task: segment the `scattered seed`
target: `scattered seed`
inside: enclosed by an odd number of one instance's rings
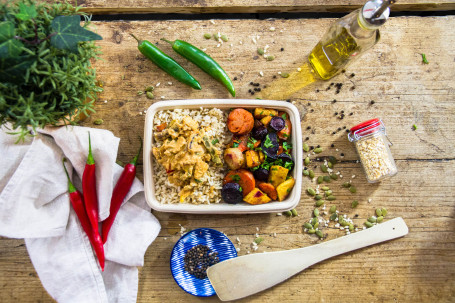
[[[371,228],[373,225],[371,222],[367,221],[365,221],[364,224],[367,228]]]
[[[270,55],[266,57],[266,60],[268,61],[272,61],[276,58],[272,55]]]
[[[257,51],[258,54],[260,55],[264,55],[264,49],[262,48],[258,48]]]
[[[100,125],[104,123],[104,120],[102,119],[97,119],[92,122],[96,125]]]
[[[308,152],[309,151],[309,147],[308,144],[304,143],[302,147],[305,152]]]
[[[318,218],[317,217],[313,217],[312,221],[311,222],[311,223],[313,226],[318,222]]]
[[[309,176],[309,170],[303,170],[303,175],[308,176]]]
[[[338,214],[337,213],[333,213],[330,217],[330,220],[335,221],[338,216]]]
[[[354,208],[358,206],[359,202],[356,200],[355,200],[351,203],[351,207]]]
[[[315,207],[319,207],[321,206],[326,202],[323,200],[317,200],[315,205],[317,206]]]
[[[317,200],[321,200],[322,198],[322,196],[318,194],[316,195],[315,196],[316,201]]]
[[[281,73],[281,77],[284,78],[288,78],[289,77],[289,73]]]
[[[376,214],[378,217],[381,216],[382,216],[382,210],[379,208],[375,210]]]
[[[416,124],[412,124],[414,125],[412,126],[413,130],[417,130],[417,125]]]
[[[321,166],[321,171],[325,173],[327,173],[328,169],[326,165],[322,164],[321,164],[320,168]]]
[[[137,94],[139,96],[143,94],[145,92],[142,91],[138,91]]]
[[[323,179],[324,181],[329,183],[330,181],[331,183],[331,178],[328,176],[323,176]]]
[[[316,194],[315,190],[311,188],[308,188],[307,190],[308,194],[312,195],[310,196],[315,196]]]
[[[154,96],[152,92],[151,91],[147,91],[149,92],[146,92],[146,97],[149,99],[154,99]]]
[[[319,222],[317,222],[314,224],[314,228],[318,228],[319,226]]]
[[[316,234],[319,238],[323,238],[323,233],[319,230],[318,230],[315,232]]]
[[[327,166],[329,167],[327,168],[333,169],[333,164],[330,162],[328,162]]]
[[[223,42],[228,42],[229,39],[228,38],[226,35],[223,35],[219,38],[221,38],[221,40],[225,41]]]
[[[350,185],[349,190],[351,193],[356,193],[356,187],[352,186],[351,187]]]
[[[336,197],[332,195],[330,196],[329,197],[328,195],[327,200],[331,201],[336,200]]]
[[[291,212],[293,216],[298,216],[298,211],[297,213],[296,209],[292,209]]]
[[[337,180],[338,178],[339,177],[335,174],[330,174],[330,178],[334,180]]]
[[[319,176],[317,179],[317,183],[320,184],[323,182],[323,176]]]
[[[304,227],[308,229],[309,230],[313,228],[313,226],[309,223],[308,222],[304,224]]]
[[[386,217],[386,216],[388,212],[386,208],[382,208],[381,212],[382,210],[382,216],[385,217]]]
[[[315,174],[313,170],[309,170],[309,176],[311,179],[315,177]]]
[[[329,213],[333,213],[332,214],[336,212],[336,206],[334,205],[332,205],[329,211],[331,212]]]
[[[283,213],[283,214],[289,217],[292,216],[292,212],[290,211],[286,211],[284,212]]]
[[[351,186],[350,182],[345,182],[341,185],[345,188],[347,188],[351,187]]]
[[[308,232],[310,234],[315,234],[316,233],[315,229],[309,229]]]
[[[146,87],[145,91],[147,92],[151,92],[155,89],[154,88],[153,86],[150,86]]]
[[[254,239],[254,241],[256,244],[260,244],[264,239],[262,237],[258,237]]]
[[[354,225],[353,224],[349,224],[349,231],[353,231],[354,229]]]
[[[330,189],[330,188],[326,186],[321,187],[321,189],[325,191],[331,190]]]
[[[325,190],[325,195],[328,196],[332,195],[333,193],[333,191],[331,190],[327,190],[326,192]]]
[[[202,36],[206,39],[211,39],[212,35],[209,33],[207,33]]]
[[[384,217],[383,216],[379,216],[379,218],[378,216],[376,220],[377,222],[378,223],[379,223],[383,221]]]
[[[378,218],[371,216],[373,217],[369,217],[367,220],[372,223],[376,223],[377,219]]]
[[[324,150],[321,148],[315,148],[314,151],[314,153],[318,154],[322,152]]]

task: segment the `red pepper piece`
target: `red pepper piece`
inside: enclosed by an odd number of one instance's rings
[[[109,232],[114,222],[116,216],[120,208],[125,197],[129,191],[134,180],[136,173],[136,165],[142,146],[142,140],[141,145],[139,150],[137,154],[132,161],[125,166],[123,172],[118,180],[113,192],[111,199],[110,210],[110,214],[108,218],[102,222],[102,235],[103,243],[106,243]]]
[[[82,187],[85,203],[87,214],[89,218],[93,230],[99,233],[98,230],[98,204],[96,186],[96,177],[95,168],[96,168],[92,153],[91,146],[91,142],[90,133],[88,133],[89,137],[89,153],[87,159],[85,168],[83,173],[82,182]]]
[[[88,237],[91,244],[94,249],[98,259],[102,271],[104,271],[105,262],[105,258],[104,249],[101,237],[98,232],[94,233],[85,209],[85,205],[82,194],[77,190],[71,182],[67,171],[65,165],[63,165],[68,179],[68,190],[70,197],[70,201],[72,206],[75,211],[81,225],[84,231]],[[65,160],[63,158],[63,163]]]

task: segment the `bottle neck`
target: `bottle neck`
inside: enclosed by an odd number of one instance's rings
[[[374,26],[368,23],[365,19],[362,12],[362,9],[360,9],[356,17],[352,22],[350,27],[351,33],[355,38],[360,39],[370,38],[374,35],[375,35],[379,27],[380,26]]]

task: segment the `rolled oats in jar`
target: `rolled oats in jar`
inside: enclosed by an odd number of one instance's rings
[[[355,144],[357,152],[359,156],[368,181],[368,182],[373,183],[378,182],[385,178],[393,176],[397,173],[397,169],[389,147],[390,143],[386,135],[385,127],[381,119],[377,118],[375,119],[369,120],[352,127],[348,136],[349,140]]]

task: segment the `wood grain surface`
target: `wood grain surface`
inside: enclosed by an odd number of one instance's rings
[[[119,0],[115,1],[103,0],[80,0],[76,2],[85,8],[85,11],[96,14],[115,13],[185,13],[266,13],[289,12],[346,12],[362,6],[366,2],[363,0],[344,1],[338,0],[266,0],[250,0],[246,1],[242,0],[173,0],[166,1],[152,0]],[[455,10],[455,3],[450,0],[437,0],[433,1],[423,0],[398,1],[393,7],[393,11],[430,11]]]
[[[103,81],[105,90],[96,103],[96,112],[81,125],[108,129],[121,138],[118,158],[125,163],[131,159],[139,146],[137,135],[143,133],[144,111],[157,100],[208,98],[230,98],[226,90],[219,84],[174,53],[169,45],[160,42],[159,47],[172,56],[200,81],[203,91],[196,91],[184,86],[157,68],[137,51],[136,42],[127,34],[132,33],[156,43],[161,37],[183,39],[203,48],[233,76],[238,98],[257,98],[248,93],[251,81],[274,88],[262,94],[288,99],[300,109],[304,141],[311,145],[324,147],[320,157],[334,155],[342,162],[335,167],[345,177],[330,184],[337,198],[332,204],[360,225],[379,207],[386,207],[389,212],[388,218],[403,217],[411,230],[406,237],[337,257],[317,265],[271,289],[240,301],[247,302],[450,302],[455,296],[455,210],[454,206],[455,170],[455,48],[455,16],[442,17],[407,17],[393,18],[383,27],[381,41],[343,73],[328,82],[316,81],[304,87],[299,82],[281,78],[277,72],[296,72],[333,19],[252,20],[179,21],[95,22],[96,31],[105,38],[98,43],[103,51],[102,60],[95,63],[99,79]],[[162,232],[146,253],[144,267],[140,269],[138,302],[216,302],[218,298],[199,299],[187,294],[179,288],[172,278],[169,267],[170,251],[180,236],[180,224],[188,229],[207,227],[223,231],[240,249],[239,255],[246,254],[257,232],[264,239],[257,252],[291,249],[319,243],[316,238],[303,233],[302,224],[311,218],[314,200],[302,193],[298,217],[290,218],[273,214],[249,215],[185,215],[153,212],[162,224]],[[394,178],[373,185],[367,183],[353,146],[347,139],[344,128],[373,117],[381,117],[385,122],[399,172]],[[52,302],[42,287],[30,261],[22,240],[0,238],[0,302]],[[219,47],[215,40],[206,40],[202,37],[205,32],[226,34],[230,40]],[[269,44],[268,53],[275,55],[275,61],[267,61],[257,55],[256,49]],[[150,100],[136,94],[149,85],[154,85],[156,100]],[[341,183],[349,180],[358,188],[354,195],[340,187]],[[345,232],[326,227],[327,239],[343,236]],[[331,82],[344,84],[339,93],[333,88],[327,90]],[[309,179],[303,178],[303,188],[314,186]],[[355,210],[349,206],[354,198],[361,203]],[[426,54],[429,64],[422,64],[421,52]],[[104,124],[97,126],[93,124],[94,119],[104,119]],[[347,115],[343,120],[334,116],[342,111]],[[315,158],[312,166],[322,163]],[[138,175],[142,180],[142,165]]]

